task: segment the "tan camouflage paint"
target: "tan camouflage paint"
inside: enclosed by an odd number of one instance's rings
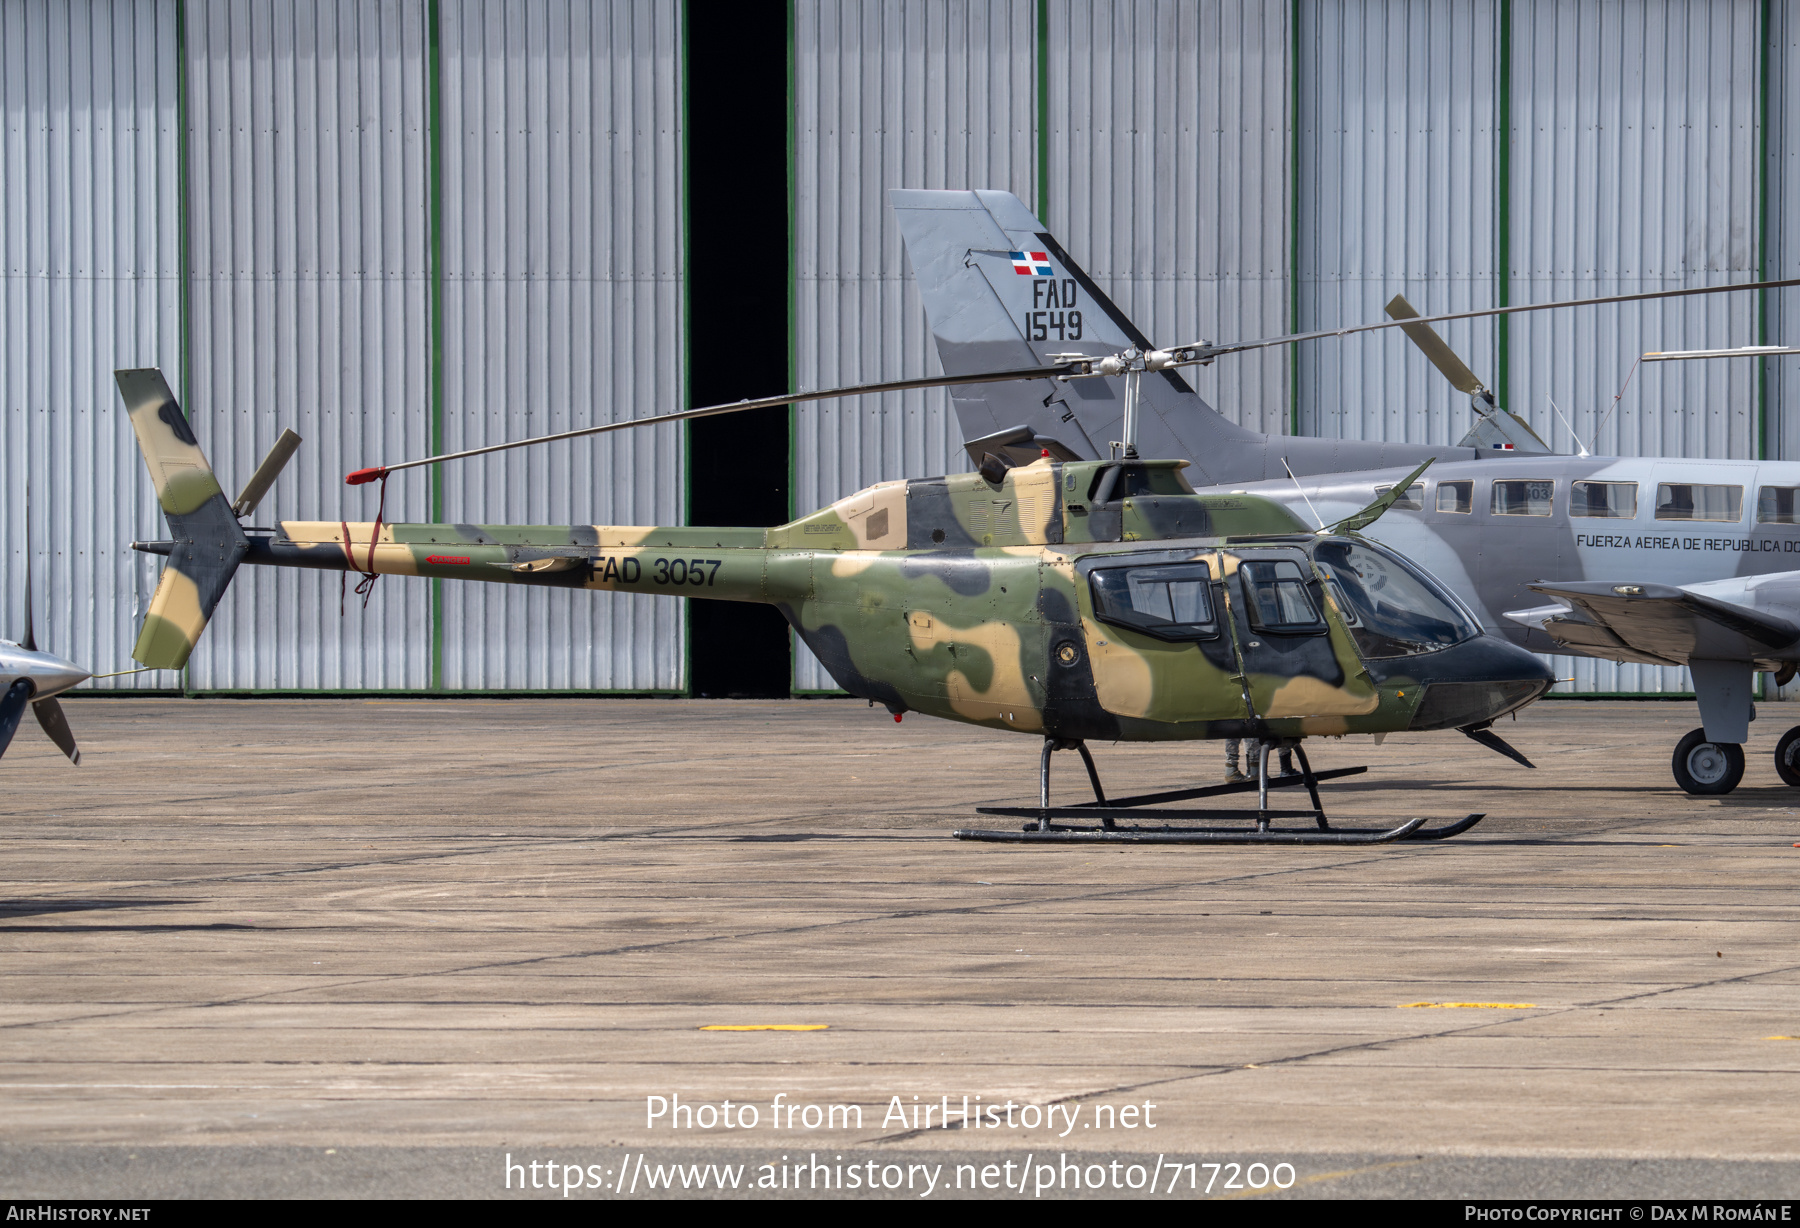
[[[205,457],[160,371],[148,370],[116,372],[118,386],[162,509],[181,547],[163,570],[133,651],[133,658],[150,667],[174,669],[184,667],[207,622],[212,607],[236,567],[243,540]]]
[[[1248,718],[1244,682],[1185,643],[1169,643],[1097,621],[1073,563],[1097,549],[1129,559],[1121,546],[1017,544],[951,551],[861,550],[861,542],[902,535],[907,519],[906,482],[872,487],[794,523],[765,530],[666,527],[382,525],[370,565],[371,522],[283,522],[283,532],[300,549],[329,551],[359,572],[537,584],[556,578],[592,589],[778,603],[806,634],[840,634],[860,677],[884,680],[908,709],[971,723],[1035,733],[1046,730],[1048,630],[1039,608],[1042,589],[1057,588],[1080,617],[1075,630],[1092,658],[1095,690],[1102,709],[1170,737],[1206,736],[1207,725]],[[1402,727],[1412,704],[1385,713],[1336,611],[1327,612],[1331,645],[1346,682],[1251,673],[1247,686],[1257,715],[1282,732],[1350,732],[1372,719],[1385,728]],[[1041,492],[1037,500],[1002,498],[976,475],[957,475],[949,487],[968,535],[1042,537],[1050,529],[1055,470],[1048,462],[1018,473]],[[1292,519],[1269,503],[1240,496],[1205,500],[1239,521],[1259,516],[1262,531],[1292,532]],[[1196,542],[1191,557],[1209,561],[1216,575],[1234,576],[1237,557],[1216,541]],[[962,568],[963,579],[947,581],[934,567]],[[888,521],[878,538],[869,521],[883,511]],[[965,591],[977,571],[980,591]]]
[[[1336,610],[1327,610],[1332,678],[1243,673],[1234,622],[1211,658],[1191,643],[1170,643],[1098,620],[1079,561],[1100,555],[1126,562],[1145,550],[1209,561],[1216,577],[1235,574],[1238,549],[1304,541],[1304,526],[1277,503],[1247,496],[1197,496],[1180,477],[1181,462],[1150,462],[1136,494],[1117,503],[1111,540],[1089,541],[1107,509],[1086,506],[1100,463],[1058,464],[1046,459],[1007,471],[998,483],[974,473],[878,484],[788,525],[765,529],[670,526],[544,526],[285,521],[280,540],[253,544],[251,562],[402,575],[776,603],[848,689],[905,709],[991,727],[1061,736],[1074,727],[1137,740],[1223,736],[1255,716],[1276,736],[1403,729],[1420,697],[1374,687]],[[198,447],[182,440],[155,397],[126,394],[134,425],[169,515],[188,515],[220,492]],[[166,569],[139,644],[139,660],[185,661],[211,610],[192,581],[173,565]],[[1172,518],[1211,529],[1174,538],[1162,530]]]

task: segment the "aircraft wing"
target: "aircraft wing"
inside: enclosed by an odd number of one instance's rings
[[[1583,654],[1617,660],[1660,665],[1683,665],[1693,658],[1705,660],[1752,660],[1762,668],[1777,668],[1800,642],[1800,626],[1781,615],[1663,584],[1612,582],[1531,583],[1530,588],[1571,607],[1558,611],[1546,608],[1522,613],[1562,646]]]

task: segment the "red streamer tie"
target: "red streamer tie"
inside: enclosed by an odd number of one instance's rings
[[[358,471],[347,478],[347,484],[361,484],[377,479],[381,482],[377,515],[373,524],[365,568],[357,568],[347,521],[339,521],[348,568],[340,576],[340,618],[344,612],[345,589],[349,570],[356,570],[362,577],[354,591],[362,597],[365,611],[375,584],[381,576],[374,569],[375,550],[384,518],[388,470],[377,468]]]

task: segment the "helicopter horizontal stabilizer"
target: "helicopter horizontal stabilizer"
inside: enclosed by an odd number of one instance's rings
[[[115,377],[174,541],[132,655],[145,666],[174,669],[184,666],[248,547],[248,541],[194,436],[188,422],[159,369],[117,370]]]

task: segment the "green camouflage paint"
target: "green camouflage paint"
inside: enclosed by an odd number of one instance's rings
[[[776,605],[845,691],[887,706],[995,728],[1070,739],[1178,740],[1238,736],[1296,737],[1405,729],[1418,709],[1425,687],[1395,662],[1373,673],[1309,552],[1321,539],[1278,502],[1249,495],[1196,495],[1181,476],[1182,462],[1059,462],[1046,458],[987,477],[977,473],[880,483],[786,525],[769,528],[546,526],[283,521],[278,538],[249,540],[240,553],[249,564],[760,602]],[[1204,577],[1213,621],[1185,639],[1143,629],[1096,605],[1096,572],[1136,578],[1163,574]],[[1315,619],[1304,636],[1261,632],[1239,573],[1246,564],[1270,567],[1286,559]],[[139,660],[185,658],[224,584],[210,594],[154,607],[139,645]],[[177,459],[203,467],[197,446],[176,456],[177,430],[148,395],[139,435],[155,474]],[[173,527],[225,503],[210,494],[196,513],[185,498],[164,505]],[[163,586],[179,591],[193,566],[176,541]],[[210,525],[211,553],[229,554],[228,534]]]

